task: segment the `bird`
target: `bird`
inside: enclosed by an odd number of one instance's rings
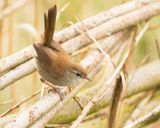
[[[37,55],[36,54],[35,60],[36,58],[36,68],[40,75],[42,81],[46,81],[56,86],[69,86],[75,84],[77,80],[78,80],[81,78],[85,79],[90,80],[87,76],[87,73],[85,69],[81,66],[75,62],[73,60],[71,56],[63,49],[59,43],[59,42],[54,39],[54,34],[56,19],[57,10],[57,6],[55,4],[54,6],[49,9],[48,8],[48,13],[44,13],[44,33],[40,42],[38,43],[34,43],[33,46]]]

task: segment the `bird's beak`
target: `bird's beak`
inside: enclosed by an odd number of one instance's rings
[[[83,78],[89,81],[91,81],[91,79],[87,77],[85,77]]]

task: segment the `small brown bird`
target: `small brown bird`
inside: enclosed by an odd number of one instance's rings
[[[68,86],[74,84],[78,79],[79,78],[83,78],[89,80],[89,79],[87,76],[87,74],[84,68],[83,68],[79,65],[75,63],[72,59],[64,50],[59,44],[59,43],[54,40],[53,37],[55,27],[56,17],[57,8],[56,5],[54,6],[48,10],[48,15],[44,14],[45,29],[42,41],[43,42],[39,43],[33,44],[35,50],[37,54],[36,61],[36,67],[43,81],[47,81],[53,84],[53,85],[62,86]]]

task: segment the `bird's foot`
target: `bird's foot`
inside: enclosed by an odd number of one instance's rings
[[[78,97],[74,96],[73,98],[75,102],[79,105],[80,109],[83,110],[83,106],[80,102]],[[70,92],[72,91],[71,87],[68,86],[69,93]]]
[[[53,87],[55,88],[53,88],[49,90],[48,89],[48,93],[52,91],[53,92],[59,95],[61,101],[63,101],[64,97],[63,93],[61,92],[59,88]]]
[[[79,106],[81,110],[83,110],[83,106],[80,102],[79,98],[75,96],[73,98],[75,101]]]
[[[48,93],[52,91],[53,92],[57,93],[59,96],[61,101],[63,101],[64,97],[63,93],[61,92],[59,88],[56,87],[51,83],[47,81],[42,79],[41,77],[40,79],[41,81],[50,87],[52,88],[48,90]]]

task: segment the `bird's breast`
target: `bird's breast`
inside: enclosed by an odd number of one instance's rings
[[[36,59],[36,68],[38,71],[42,79],[47,81],[53,84],[53,85],[62,86],[69,86],[77,83],[77,79],[76,75],[75,75],[72,73],[68,71],[67,71],[62,74],[57,74],[57,73],[55,74],[54,70],[50,71],[48,71],[48,70],[43,63]]]

